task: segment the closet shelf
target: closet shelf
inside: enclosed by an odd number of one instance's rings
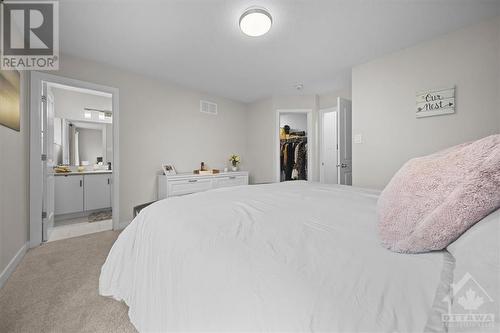
[[[280,142],[283,143],[301,142],[306,142],[307,140],[307,136],[302,136],[304,137],[296,137],[285,139],[280,139]]]

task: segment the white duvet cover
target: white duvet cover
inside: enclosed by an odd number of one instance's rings
[[[447,309],[442,299],[452,278],[453,260],[447,252],[412,255],[393,253],[381,247],[377,236],[375,208],[378,193],[349,187],[299,182],[227,188],[159,201],[141,212],[117,239],[102,269],[100,280],[100,294],[127,302],[132,323],[141,332],[186,331],[277,332],[418,332],[443,330],[441,315]]]

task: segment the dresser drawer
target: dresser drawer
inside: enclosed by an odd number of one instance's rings
[[[229,172],[210,175],[197,175],[190,173],[184,173],[173,175],[158,175],[158,201],[169,197],[184,195],[208,190],[215,188],[229,187],[243,185],[248,185],[249,176],[247,171],[239,171],[237,172]]]
[[[168,196],[176,196],[194,193],[208,190],[212,188],[212,179],[189,179],[187,180],[176,180],[168,181],[167,188]]]
[[[224,187],[238,186],[243,185],[247,185],[248,183],[248,177],[246,176],[220,176],[222,177],[218,177],[215,181],[215,187],[219,188]]]

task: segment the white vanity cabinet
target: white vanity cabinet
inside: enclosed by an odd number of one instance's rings
[[[66,174],[55,174],[55,215],[62,215],[80,213],[80,215],[87,211],[93,211],[112,207],[111,200],[112,172],[86,172],[78,173],[77,172]]]
[[[94,175],[85,175],[84,184],[84,210],[87,211],[101,209],[111,207],[111,174],[98,174]]]
[[[229,172],[210,175],[185,174],[167,175],[158,175],[158,200],[164,199],[168,197],[184,195],[208,190],[216,188],[236,186],[244,185],[248,185],[248,172],[244,171],[238,172]]]
[[[55,207],[54,214],[57,215],[74,213],[79,212],[84,210],[84,191],[83,189],[84,175],[58,175],[55,177]]]

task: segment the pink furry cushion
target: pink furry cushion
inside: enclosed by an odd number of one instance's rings
[[[432,155],[416,158],[409,161],[396,173],[379,198],[377,207],[379,235],[384,246],[396,252],[417,253],[443,249],[456,239],[469,228],[488,214],[500,207],[500,135],[493,135],[476,141],[459,145]]]

